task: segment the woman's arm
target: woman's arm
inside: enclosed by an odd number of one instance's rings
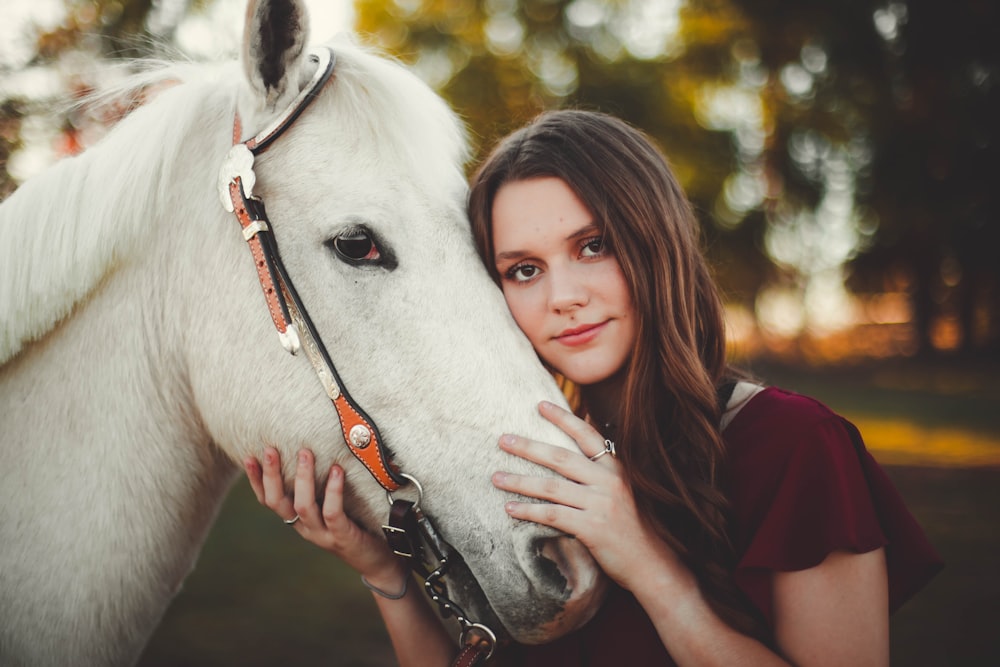
[[[793,664],[802,667],[889,666],[888,596],[884,552],[878,549],[864,554],[835,552],[815,567],[795,572],[776,572],[773,579],[775,641],[783,659],[758,642],[729,628],[709,607],[693,580],[685,582],[665,569],[664,575],[645,585],[634,585],[631,590],[653,622],[661,638],[678,665],[776,665]]]
[[[888,580],[884,548],[864,553],[834,552],[816,567],[796,572],[779,572],[774,575],[773,592],[776,642],[793,663],[803,665],[847,665],[860,666],[889,664],[889,627]]]
[[[250,457],[244,463],[249,481],[258,501],[286,520],[299,516],[292,526],[302,537],[337,556],[362,575],[369,585],[394,597],[406,587],[405,595],[395,600],[372,592],[384,621],[401,667],[443,665],[450,665],[459,650],[414,582],[407,566],[390,551],[384,540],[367,532],[346,515],[343,508],[344,470],[336,465],[331,468],[321,511],[316,501],[314,459],[310,450],[299,451],[293,497],[285,495],[279,455],[274,448],[266,448],[262,463]]]
[[[546,479],[498,473],[493,480],[498,487],[549,502],[541,503],[511,502],[506,506],[510,516],[548,525],[577,537],[588,548],[607,574],[621,586],[631,591],[654,624],[662,642],[678,665],[779,665],[796,664],[804,667],[834,665],[888,665],[887,578],[882,550],[864,554],[833,554],[818,566],[799,572],[774,574],[775,634],[780,656],[761,643],[732,629],[716,615],[701,593],[695,577],[640,517],[620,464],[608,455],[591,462],[584,456],[527,439],[505,436],[501,448],[558,472],[567,479]],[[576,440],[585,455],[594,455],[603,448],[603,439],[586,422],[555,406],[543,405],[540,412]]]

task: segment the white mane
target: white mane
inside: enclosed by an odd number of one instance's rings
[[[104,277],[139,248],[150,233],[169,234],[169,230],[151,230],[140,212],[160,210],[171,204],[171,185],[182,179],[187,162],[194,160],[222,161],[224,155],[209,155],[203,148],[230,134],[237,82],[242,80],[236,62],[223,65],[166,65],[140,73],[100,97],[127,96],[142,89],[178,82],[121,121],[102,141],[78,156],[67,158],[20,187],[0,208],[0,233],[5,241],[0,251],[0,365],[15,356],[25,344],[46,334],[98,285]],[[403,74],[400,66],[352,44],[337,44],[336,105],[341,106],[344,125],[335,131],[402,150],[378,153],[421,168],[411,171],[437,180],[436,188],[464,188],[464,176],[453,167],[468,158],[465,130],[441,99]],[[449,164],[421,165],[428,155],[448,155]]]
[[[152,211],[167,204],[165,188],[180,161],[196,157],[181,152],[196,117],[218,119],[231,104],[232,93],[221,93],[216,69],[184,67],[159,71],[161,81],[202,75],[165,92],[155,102],[134,111],[96,145],[77,156],[65,159],[25,183],[0,207],[0,232],[7,240],[0,253],[0,364],[14,356],[26,342],[46,334],[118,264],[124,261],[151,230],[143,227],[144,217],[136,211]],[[131,83],[135,86],[147,86],[153,79],[147,72]]]

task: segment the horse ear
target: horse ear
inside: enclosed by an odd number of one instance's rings
[[[242,61],[245,73],[252,88],[265,101],[268,108],[274,108],[288,93],[297,94],[299,65],[304,56],[304,48],[308,35],[308,15],[302,0],[250,0],[247,9],[242,54]]]

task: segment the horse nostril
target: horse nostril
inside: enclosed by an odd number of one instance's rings
[[[536,568],[542,582],[557,593],[556,597],[564,600],[568,598],[573,588],[573,583],[569,576],[574,568],[570,565],[563,551],[562,541],[574,538],[562,537],[540,539],[536,546],[539,557],[536,562]]]
[[[581,626],[591,619],[596,612],[607,591],[607,580],[586,547],[575,538],[567,536],[543,538],[535,542],[535,569],[539,577],[537,584],[546,588],[549,595],[561,601],[562,612],[543,628],[545,636],[556,637],[570,630]]]
[[[567,536],[544,538],[537,545],[539,558],[537,566],[540,573],[564,601],[591,589],[600,575],[600,571],[589,552],[577,539]]]

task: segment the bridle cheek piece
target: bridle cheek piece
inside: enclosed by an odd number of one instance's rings
[[[399,557],[408,559],[412,570],[424,578],[425,591],[437,605],[443,617],[455,616],[461,627],[460,639],[463,649],[454,663],[463,667],[481,664],[491,656],[497,643],[496,634],[486,626],[469,620],[461,609],[447,597],[447,587],[443,579],[448,572],[463,568],[477,585],[457,551],[441,538],[419,506],[423,491],[416,479],[400,471],[387,457],[380,434],[374,422],[350,397],[284,266],[261,198],[252,195],[257,178],[253,168],[255,157],[266,150],[298,117],[319,93],[334,72],[335,56],[328,48],[319,48],[309,55],[318,67],[313,77],[283,113],[257,135],[243,142],[239,112],[234,115],[233,144],[219,172],[218,189],[221,203],[227,211],[235,214],[252,255],[268,309],[282,345],[293,356],[303,349],[336,410],[344,440],[352,453],[386,491],[391,508],[388,522],[383,528],[389,545]],[[419,496],[416,502],[393,498],[391,493],[410,483],[417,488]]]
[[[234,114],[233,144],[221,169],[218,183],[221,200],[226,210],[235,214],[251,251],[267,306],[283,347],[293,355],[304,350],[338,415],[344,439],[354,456],[360,460],[384,489],[397,490],[407,482],[387,459],[378,430],[374,423],[356,404],[345,389],[326,350],[284,267],[262,200],[252,194],[257,180],[253,168],[255,157],[267,149],[294,121],[317,95],[333,73],[335,58],[329,49],[319,49],[311,56],[318,66],[310,82],[291,103],[287,110],[259,134],[243,142],[239,113]]]

